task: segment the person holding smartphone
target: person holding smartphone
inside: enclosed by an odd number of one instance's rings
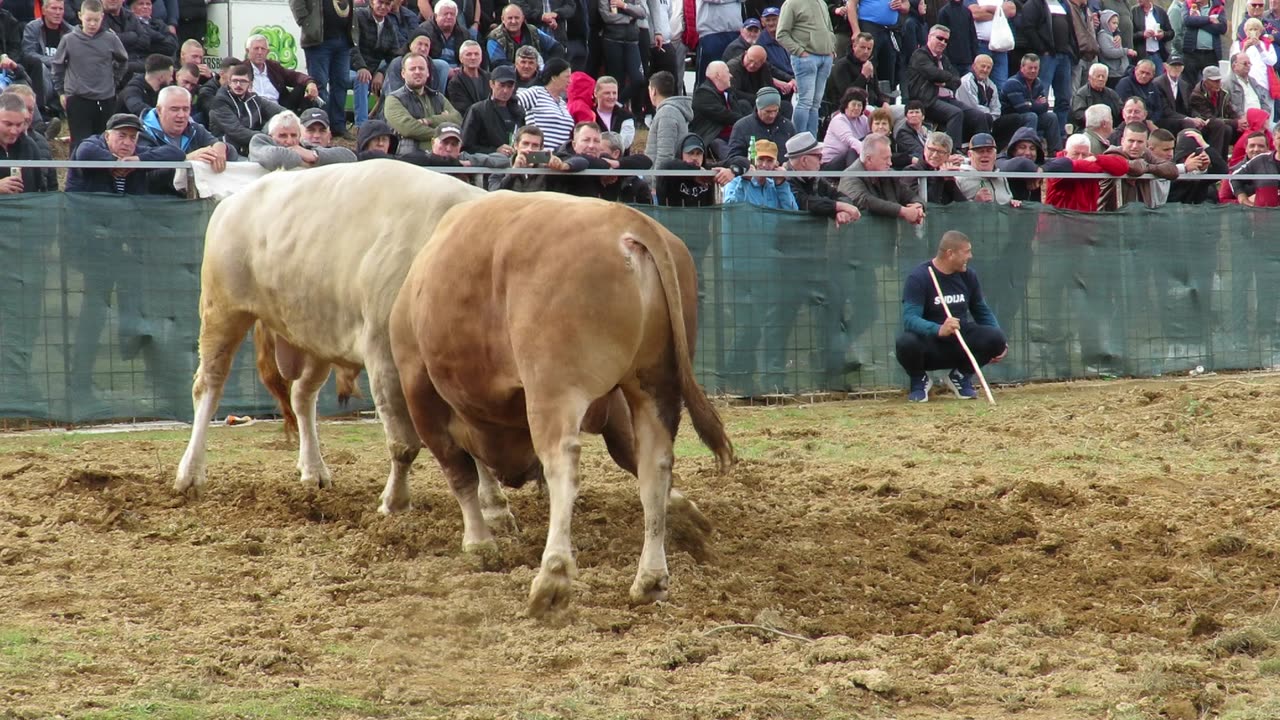
[[[6,92],[0,95],[0,165],[5,160],[46,160],[50,159],[26,132],[31,120],[31,116],[22,97],[17,92]],[[26,192],[41,192],[57,189],[56,184],[51,188],[47,186],[45,174],[36,168],[9,167],[0,167],[0,194],[16,194]]]
[[[516,131],[515,144],[516,155],[512,163],[512,168],[536,168],[545,167],[552,170],[569,171],[579,171],[587,168],[587,159],[576,156],[564,160],[543,149],[544,137],[542,130],[534,125],[524,125]],[[527,175],[509,174],[504,176],[499,184],[499,189],[512,190],[520,192],[533,192],[547,190],[547,175]]]

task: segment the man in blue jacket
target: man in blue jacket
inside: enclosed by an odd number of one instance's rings
[[[1047,97],[1048,91],[1043,81],[1039,79],[1041,59],[1033,53],[1027,53],[1022,57],[1018,73],[1008,79],[1000,90],[1001,109],[1004,115],[1016,115],[1028,120],[1034,117],[1037,131],[1051,153],[1055,153],[1062,148],[1062,128],[1059,124],[1057,115],[1050,108]]]
[[[956,231],[947,231],[942,237],[935,258],[919,265],[907,275],[903,292],[903,314],[904,332],[896,339],[896,358],[910,378],[909,402],[927,402],[931,382],[927,373],[931,370],[949,370],[945,380],[959,399],[972,399],[977,396],[971,378],[976,370],[965,355],[957,339],[957,333],[962,333],[979,367],[1002,360],[1007,352],[1007,340],[983,295],[976,273],[967,267],[973,251],[968,236]],[[930,276],[931,268],[942,290],[940,297]],[[943,302],[952,316],[947,317]]]
[[[191,95],[185,88],[171,85],[161,90],[157,98],[157,107],[144,113],[142,117],[143,131],[139,134],[138,147],[144,151],[154,148],[167,148],[169,154],[163,159],[180,161],[184,160],[208,163],[215,172],[223,172],[227,161],[240,159],[235,148],[216,137],[201,125],[191,120]],[[174,170],[157,170],[150,173],[149,193],[182,195],[173,186]]]

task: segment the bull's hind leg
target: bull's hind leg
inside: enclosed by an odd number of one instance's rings
[[[578,474],[581,445],[579,434],[583,419],[590,404],[590,398],[570,395],[557,398],[537,398],[526,389],[528,396],[528,419],[535,450],[543,465],[550,505],[548,535],[540,570],[531,587],[527,613],[534,618],[567,607],[571,597],[571,583],[577,572],[571,540],[572,511],[578,488]]]
[[[299,454],[297,464],[303,484],[327,489],[331,484],[331,474],[321,455],[317,427],[317,397],[330,372],[330,364],[307,354],[300,376],[294,382],[291,392],[291,402],[299,424]]]
[[[650,603],[667,599],[669,577],[665,549],[667,503],[670,491],[673,460],[673,438],[665,423],[660,419],[656,404],[651,396],[638,388],[627,389],[636,441],[639,489],[645,520],[644,540],[636,577],[630,590],[631,601],[638,604]]]
[[[207,309],[202,313],[199,343],[200,363],[194,378],[192,389],[194,417],[191,437],[179,465],[174,485],[175,491],[199,494],[206,479],[206,434],[222,395],[236,351],[244,339],[254,320],[252,315],[242,312],[223,316],[215,309]]]
[[[477,461],[476,468],[478,475],[478,498],[485,524],[493,534],[515,534],[519,532],[518,525],[510,509],[508,501],[501,486],[483,464]]]

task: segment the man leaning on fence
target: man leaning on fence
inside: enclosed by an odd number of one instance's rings
[[[852,172],[865,171],[883,173],[881,177],[846,177],[840,181],[839,190],[849,197],[861,212],[883,217],[899,218],[911,224],[918,225],[923,222],[925,213],[923,201],[906,180],[893,177],[891,171],[891,151],[888,138],[878,133],[872,133],[863,139],[863,155],[847,169]]]
[[[144,128],[137,141],[141,152],[157,146],[171,146],[178,149],[186,161],[207,163],[216,174],[225,170],[227,161],[240,159],[235,148],[216,137],[201,125],[191,119],[192,98],[189,92],[181,87],[171,86],[161,90],[157,98],[157,107],[146,112],[141,119]],[[150,175],[150,192],[182,195],[174,187],[174,170],[155,170]]]
[[[968,236],[956,231],[948,231],[942,236],[935,258],[919,265],[905,278],[902,303],[904,332],[896,339],[896,358],[910,378],[909,402],[927,402],[931,381],[927,372],[934,370],[948,370],[944,380],[961,400],[977,397],[972,378],[978,367],[1004,359],[1008,349],[1006,338],[993,312],[986,302],[976,273],[967,267],[973,252]],[[962,334],[977,363],[977,368],[967,359],[956,335]],[[940,296],[930,275],[931,268],[942,291]]]

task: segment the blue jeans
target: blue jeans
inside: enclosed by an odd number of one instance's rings
[[[618,41],[605,39],[602,41],[605,63],[605,68],[608,74],[616,79],[620,85],[617,104],[634,109],[638,121],[644,118],[642,112],[647,93],[647,88],[637,41]]]
[[[328,38],[319,45],[304,48],[308,74],[313,78],[319,90],[319,97],[325,101],[334,135],[346,133],[345,106],[350,75],[351,49],[350,41],[346,38]]]
[[[1008,52],[994,52],[989,49],[988,43],[980,40],[978,44],[979,52],[987,55],[991,57],[993,62],[993,67],[990,79],[996,84],[997,88],[1003,88],[1003,84],[1009,78],[1008,59]]]
[[[1058,119],[1058,126],[1060,130],[1067,124],[1072,92],[1071,85],[1072,59],[1068,55],[1047,53],[1041,56],[1041,68],[1040,77],[1053,91],[1054,99],[1053,110]]]
[[[789,56],[795,73],[796,89],[793,99],[794,104],[793,123],[797,133],[808,131],[817,137],[819,122],[819,108],[832,68],[832,56],[810,54],[803,57],[795,55]]]
[[[349,83],[353,88],[354,110],[354,123],[358,127],[368,120],[369,95],[370,91],[370,83],[365,83],[359,82],[356,78],[357,74],[355,70],[350,70],[348,78]]]

